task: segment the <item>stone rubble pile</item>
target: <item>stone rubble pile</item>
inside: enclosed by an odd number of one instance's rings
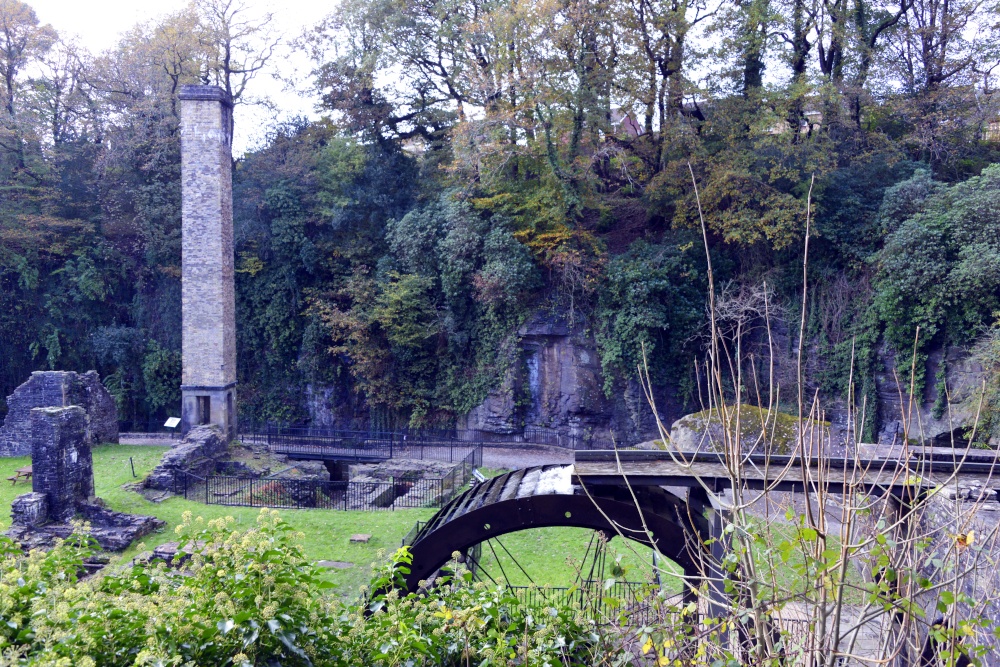
[[[165,453],[160,463],[147,477],[142,486],[147,489],[176,492],[183,486],[186,472],[205,478],[216,473],[219,462],[226,457],[229,451],[229,446],[220,428],[213,426],[200,426],[193,429],[180,441]]]

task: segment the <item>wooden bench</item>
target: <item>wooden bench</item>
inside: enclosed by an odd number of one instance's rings
[[[30,480],[32,477],[32,466],[28,466],[16,470],[14,475],[6,479],[12,481],[12,486],[16,484],[20,479]]]

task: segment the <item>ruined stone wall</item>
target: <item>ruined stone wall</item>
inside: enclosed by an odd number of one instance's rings
[[[120,513],[105,509],[94,496],[94,476],[87,414],[81,406],[33,408],[30,412],[30,442],[32,461],[32,492],[17,497],[11,504],[12,525],[7,534],[27,550],[51,548],[57,539],[65,539],[75,530],[71,520],[80,518],[91,523],[91,535],[103,549],[120,550],[127,548],[134,539],[164,526],[164,522],[153,517]]]
[[[94,497],[93,465],[91,449],[87,437],[88,421],[86,412],[79,406],[63,407],[36,408],[31,411],[32,488],[34,493],[44,494],[46,498],[48,519],[55,521],[67,521],[76,515],[78,503]]]
[[[87,438],[89,444],[118,441],[118,429],[117,412],[114,401],[95,371],[80,374],[68,371],[40,371],[32,373],[28,381],[19,386],[7,399],[8,413],[0,432],[0,456],[24,456],[31,453],[31,412],[34,408],[80,406],[88,417]]]

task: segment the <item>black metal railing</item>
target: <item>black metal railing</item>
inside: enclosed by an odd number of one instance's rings
[[[278,443],[283,441],[311,439],[328,446],[338,446],[339,442],[349,447],[362,442],[374,455],[401,443],[418,444],[481,444],[487,447],[500,447],[512,445],[543,445],[575,450],[629,448],[640,442],[637,438],[619,437],[599,437],[589,433],[567,434],[543,427],[529,426],[517,432],[501,433],[476,429],[403,429],[394,431],[349,429],[305,424],[281,424],[241,420],[239,424],[239,438],[246,444],[261,444],[270,441]],[[180,436],[180,429],[165,428],[163,419],[123,421],[118,424],[121,433],[159,433]]]
[[[400,544],[401,547],[410,546],[414,543],[416,537],[427,522],[425,521],[417,521],[403,537]]]
[[[244,443],[251,439],[256,444],[265,444],[271,452],[298,458],[365,461],[377,461],[395,458],[426,459],[453,462],[463,461],[471,451],[477,451],[476,465],[482,465],[482,443],[453,440],[409,438],[407,434],[343,431],[321,431],[314,429],[279,427],[270,427],[265,430],[243,438]]]
[[[277,448],[297,446],[312,442],[316,448],[342,449],[362,455],[366,453],[372,458],[389,458],[397,447],[408,445],[431,446],[451,446],[459,444],[481,445],[485,447],[500,447],[512,445],[544,445],[577,450],[627,448],[633,447],[638,443],[638,439],[596,437],[592,434],[566,434],[543,428],[529,427],[518,433],[498,433],[474,429],[413,429],[394,431],[365,431],[306,425],[267,424],[241,424],[240,435],[242,441],[268,445]]]
[[[656,587],[649,583],[622,581],[607,582],[595,580],[583,582],[571,588],[565,587],[509,586],[510,591],[522,605],[531,608],[539,608],[576,605],[590,617],[601,622],[613,623],[624,617],[630,625],[648,625],[666,620],[680,620],[679,613],[666,604],[658,605],[652,604],[657,594]]]

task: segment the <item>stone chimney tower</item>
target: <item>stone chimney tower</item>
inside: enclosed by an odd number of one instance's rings
[[[217,86],[185,85],[181,89],[182,219],[182,433],[198,425],[211,424],[219,426],[230,439],[236,437],[236,359],[233,226],[232,209],[232,166],[230,124],[232,104],[226,93]]]

